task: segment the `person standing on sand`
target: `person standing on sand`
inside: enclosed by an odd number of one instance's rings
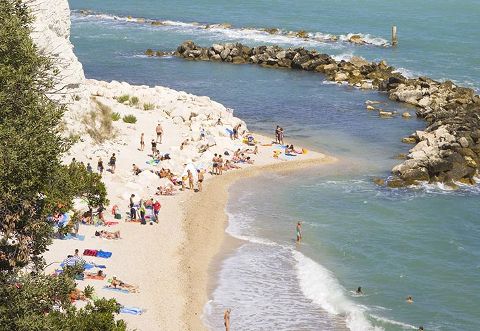
[[[278,141],[279,139],[279,144],[284,145],[284,129],[280,127],[279,132],[279,136]]]
[[[141,133],[140,142],[140,151],[143,151],[145,146],[144,137],[144,133]]]
[[[92,167],[90,163],[87,163],[87,164],[86,168],[87,172],[92,173],[93,171]]]
[[[153,139],[152,138],[151,144],[152,148],[151,146],[152,150],[152,156],[155,156],[157,148],[156,149],[157,144],[155,140]]]
[[[143,225],[147,224],[146,223],[145,217],[146,211],[145,205],[142,198],[139,203],[139,210],[140,214],[141,224]]]
[[[109,163],[110,169],[112,174],[114,174],[116,169],[116,157],[115,153],[113,153],[110,159]]]
[[[226,309],[224,313],[224,320],[225,330],[228,331],[230,330],[230,317],[231,309]]]
[[[153,210],[154,212],[155,222],[159,223],[158,222],[158,216],[161,206],[160,202],[157,199],[153,205]]]
[[[302,237],[302,232],[301,223],[302,222],[298,221],[296,227],[296,242],[299,243],[301,241]]]
[[[188,169],[187,172],[189,184],[189,188],[190,190],[194,190],[194,182],[193,175],[190,169]]]
[[[156,142],[160,144],[162,144],[162,140],[163,130],[162,126],[159,122],[156,127],[156,133],[157,137]]]
[[[275,136],[276,140],[275,141],[276,143],[280,143],[280,127],[281,126],[277,125],[275,131]]]
[[[217,159],[218,163],[217,164],[217,168],[220,176],[221,174],[222,176],[223,171],[224,159],[223,161],[222,155],[219,155]]]
[[[198,174],[198,179],[197,183],[198,187],[198,191],[201,192],[202,190],[202,185],[204,178],[204,170],[197,170]]]
[[[103,173],[104,169],[103,160],[100,158],[99,157],[97,164],[97,169],[101,176]]]
[[[129,208],[130,206],[130,219],[131,221],[135,221],[136,219],[136,214],[135,205],[133,199],[134,197],[135,199],[135,194],[132,194],[130,197]]]
[[[212,172],[213,175],[217,175],[218,173],[218,161],[217,154],[215,153],[213,158],[212,159],[213,166],[211,167],[213,167]]]

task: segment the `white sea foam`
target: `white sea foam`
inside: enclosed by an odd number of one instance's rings
[[[278,244],[265,238],[258,237],[253,235],[245,234],[251,232],[251,224],[254,220],[243,214],[239,213],[233,213],[227,212],[228,220],[229,220],[228,225],[225,231],[230,235],[238,239],[258,244],[272,246],[278,245]]]
[[[360,36],[361,40],[363,40],[365,44],[368,44],[377,46],[381,46],[385,47],[390,46],[389,42],[385,39],[384,38],[371,36],[370,34],[354,33],[350,33],[342,35],[339,36],[339,40],[343,41],[348,42],[352,36]]]
[[[388,319],[377,315],[372,314],[368,314],[373,318],[381,322],[393,325],[395,325],[399,326],[403,328],[410,329],[416,329],[418,328],[412,325],[397,321]]]
[[[278,29],[273,35],[260,28],[237,28],[224,26],[217,24],[206,25],[193,22],[186,22],[166,20],[157,20],[141,18],[120,16],[91,12],[72,11],[74,20],[91,19],[139,23],[151,26],[153,28],[177,27],[186,28],[191,31],[206,33],[221,34],[233,39],[242,40],[246,39],[258,42],[263,42],[283,44],[303,46],[315,46],[329,44],[332,48],[336,36],[331,34],[319,32],[313,32],[307,33],[307,38],[302,38],[297,36],[295,31],[285,31]],[[368,34],[355,34],[360,35],[365,44],[380,46],[389,46],[388,42],[384,38],[373,37]],[[340,35],[337,39],[342,42],[349,42],[349,38],[354,34]]]
[[[337,61],[349,61],[354,56],[353,53],[342,53],[344,54],[339,54],[331,57]]]
[[[293,256],[297,262],[296,269],[300,287],[305,296],[328,312],[335,315],[346,315],[346,322],[349,329],[353,331],[360,331],[383,330],[383,329],[371,325],[365,316],[364,309],[350,301],[345,295],[345,290],[338,282],[331,272],[316,262],[297,251],[293,251]]]
[[[399,73],[403,75],[404,77],[409,78],[414,78],[419,76],[419,75],[408,69],[401,67],[398,68],[397,67],[395,71],[392,71],[395,73]]]

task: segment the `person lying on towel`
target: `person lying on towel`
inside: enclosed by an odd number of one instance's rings
[[[103,230],[99,231],[97,231],[95,232],[95,236],[107,239],[120,239],[120,231],[111,232]]]
[[[138,286],[131,285],[124,282],[116,278],[118,277],[114,276],[113,276],[111,281],[110,279],[110,285],[108,285],[108,287],[121,289],[126,290],[130,292],[134,293],[138,292]]]

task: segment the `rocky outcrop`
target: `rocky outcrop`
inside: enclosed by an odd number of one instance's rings
[[[52,92],[51,97],[65,103],[71,102],[75,98],[75,94],[82,93],[86,90],[83,87],[85,80],[82,64],[78,60],[73,51],[73,46],[70,41],[70,10],[67,1],[58,1],[32,0],[27,3],[35,17],[35,19],[32,24],[32,30],[31,37],[41,52],[51,58],[55,66],[59,73],[55,78],[56,84]]]
[[[69,106],[69,111],[66,115],[65,119],[67,124],[73,124],[88,105],[89,103],[89,95],[84,85],[85,79],[83,68],[81,64],[73,52],[73,46],[70,41],[70,9],[67,1],[59,1],[31,0],[26,3],[32,12],[35,19],[32,23],[32,27],[31,37],[41,53],[47,56],[51,59],[58,74],[53,76],[55,85],[48,95],[52,99]]]
[[[364,89],[375,89],[386,92],[391,100],[415,105],[417,117],[425,119],[427,126],[424,131],[418,131],[411,136],[403,139],[405,143],[415,144],[403,163],[393,168],[392,173],[394,177],[389,183],[393,186],[402,186],[414,184],[422,181],[451,183],[455,181],[474,183],[473,177],[478,173],[480,162],[480,98],[472,89],[459,87],[449,81],[440,82],[424,77],[409,79],[405,77],[384,61],[376,63],[355,57],[348,61],[338,61],[329,55],[302,48],[284,49],[278,46],[263,46],[249,47],[239,43],[216,44],[211,47],[200,47],[191,41],[185,41],[177,49],[174,55],[190,60],[218,61],[238,64],[249,63],[275,68],[287,68],[322,73],[330,80]],[[389,117],[393,113],[383,112],[380,116]]]

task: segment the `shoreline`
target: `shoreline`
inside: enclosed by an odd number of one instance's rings
[[[314,152],[314,156],[306,159],[277,163],[270,163],[246,168],[225,174],[221,176],[211,178],[207,181],[202,193],[194,196],[187,205],[184,212],[184,222],[183,227],[185,235],[185,242],[180,251],[181,259],[181,271],[186,280],[185,295],[186,303],[184,313],[182,317],[186,324],[186,330],[208,330],[203,322],[203,316],[204,308],[214,287],[215,281],[215,273],[219,270],[213,270],[212,266],[220,266],[225,256],[241,245],[242,241],[229,235],[225,232],[228,222],[226,209],[229,199],[229,192],[233,184],[238,180],[261,175],[267,172],[290,172],[300,169],[332,163],[337,160],[333,157]],[[204,223],[207,218],[210,222]]]

